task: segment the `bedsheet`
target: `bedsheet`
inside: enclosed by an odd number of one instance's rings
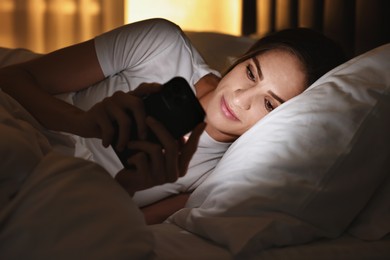
[[[375,259],[380,260],[389,259],[390,255],[390,236],[378,241],[366,242],[349,235],[344,235],[336,239],[325,239],[306,244],[301,245],[267,249],[249,258],[255,260],[283,260],[285,259],[292,260],[323,259],[342,260]],[[213,243],[188,232],[175,225],[166,223],[150,226],[155,238],[155,245],[154,250],[156,254],[156,259],[199,259],[222,260],[235,259],[227,250]]]

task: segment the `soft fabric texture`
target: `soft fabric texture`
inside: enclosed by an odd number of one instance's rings
[[[336,237],[343,233],[372,197],[381,183],[386,179],[390,168],[390,151],[388,147],[390,140],[390,73],[390,45],[385,45],[358,57],[332,70],[316,82],[302,94],[292,99],[272,112],[243,135],[230,147],[212,174],[195,191],[190,198],[186,208],[173,215],[169,220],[189,231],[200,235],[228,248],[235,256],[245,256],[273,246],[282,246],[308,242],[320,237]]]
[[[365,240],[377,240],[381,239],[385,236],[390,233],[390,170],[388,176],[386,180],[376,192],[369,202],[366,206],[354,221],[350,228],[348,230],[349,233],[358,238]]]
[[[1,139],[0,152],[2,160],[0,166],[0,259],[147,259],[152,256],[153,236],[148,230],[141,213],[130,197],[103,168],[91,162],[66,155],[68,149],[56,149],[68,147],[70,151],[73,145],[66,136],[45,130],[19,103],[0,90],[0,129]]]
[[[153,237],[145,224],[141,213],[128,195],[111,177],[103,168],[91,162],[51,152],[41,159],[38,165],[33,169],[19,189],[17,194],[2,208],[0,216],[1,229],[0,234],[0,255],[2,259],[150,259],[153,255]]]
[[[29,50],[20,48],[13,48],[15,49],[0,47],[0,67],[3,67],[17,63],[23,62],[40,56],[40,54],[35,53]]]
[[[56,132],[50,131],[41,126],[30,113],[25,110],[20,104],[1,90],[0,91],[0,156],[1,160],[0,191],[0,208],[8,202],[8,198],[13,197],[18,191],[25,179],[34,168],[47,153],[53,150],[69,155],[74,155],[74,145],[73,141],[69,136]],[[20,52],[7,51],[11,56]],[[15,56],[18,59],[22,59],[23,54]],[[1,66],[1,52],[0,50],[0,68]],[[23,50],[19,50],[24,53],[28,53]]]

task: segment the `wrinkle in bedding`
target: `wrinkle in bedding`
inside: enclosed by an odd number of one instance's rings
[[[0,145],[2,160],[0,171],[0,259],[129,259],[148,259],[152,256],[153,238],[146,226],[140,211],[128,195],[103,168],[94,163],[67,155],[67,148],[71,149],[73,143],[68,136],[47,131],[40,126],[16,101],[0,91],[0,132],[1,138]]]

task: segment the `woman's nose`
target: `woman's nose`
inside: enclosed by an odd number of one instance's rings
[[[255,91],[253,91],[253,88],[249,88],[245,89],[238,89],[234,91],[234,96],[233,103],[238,107],[245,110],[249,110],[251,108],[252,100],[255,94]]]

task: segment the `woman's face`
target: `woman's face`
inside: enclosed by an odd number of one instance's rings
[[[253,58],[240,63],[223,78],[222,78],[210,99],[206,108],[207,120],[207,131],[213,138],[219,141],[228,142],[233,141],[241,135],[267,114],[284,102],[301,93],[305,89],[306,81],[306,77],[303,71],[303,65],[299,59],[288,51],[275,49],[261,54]]]

